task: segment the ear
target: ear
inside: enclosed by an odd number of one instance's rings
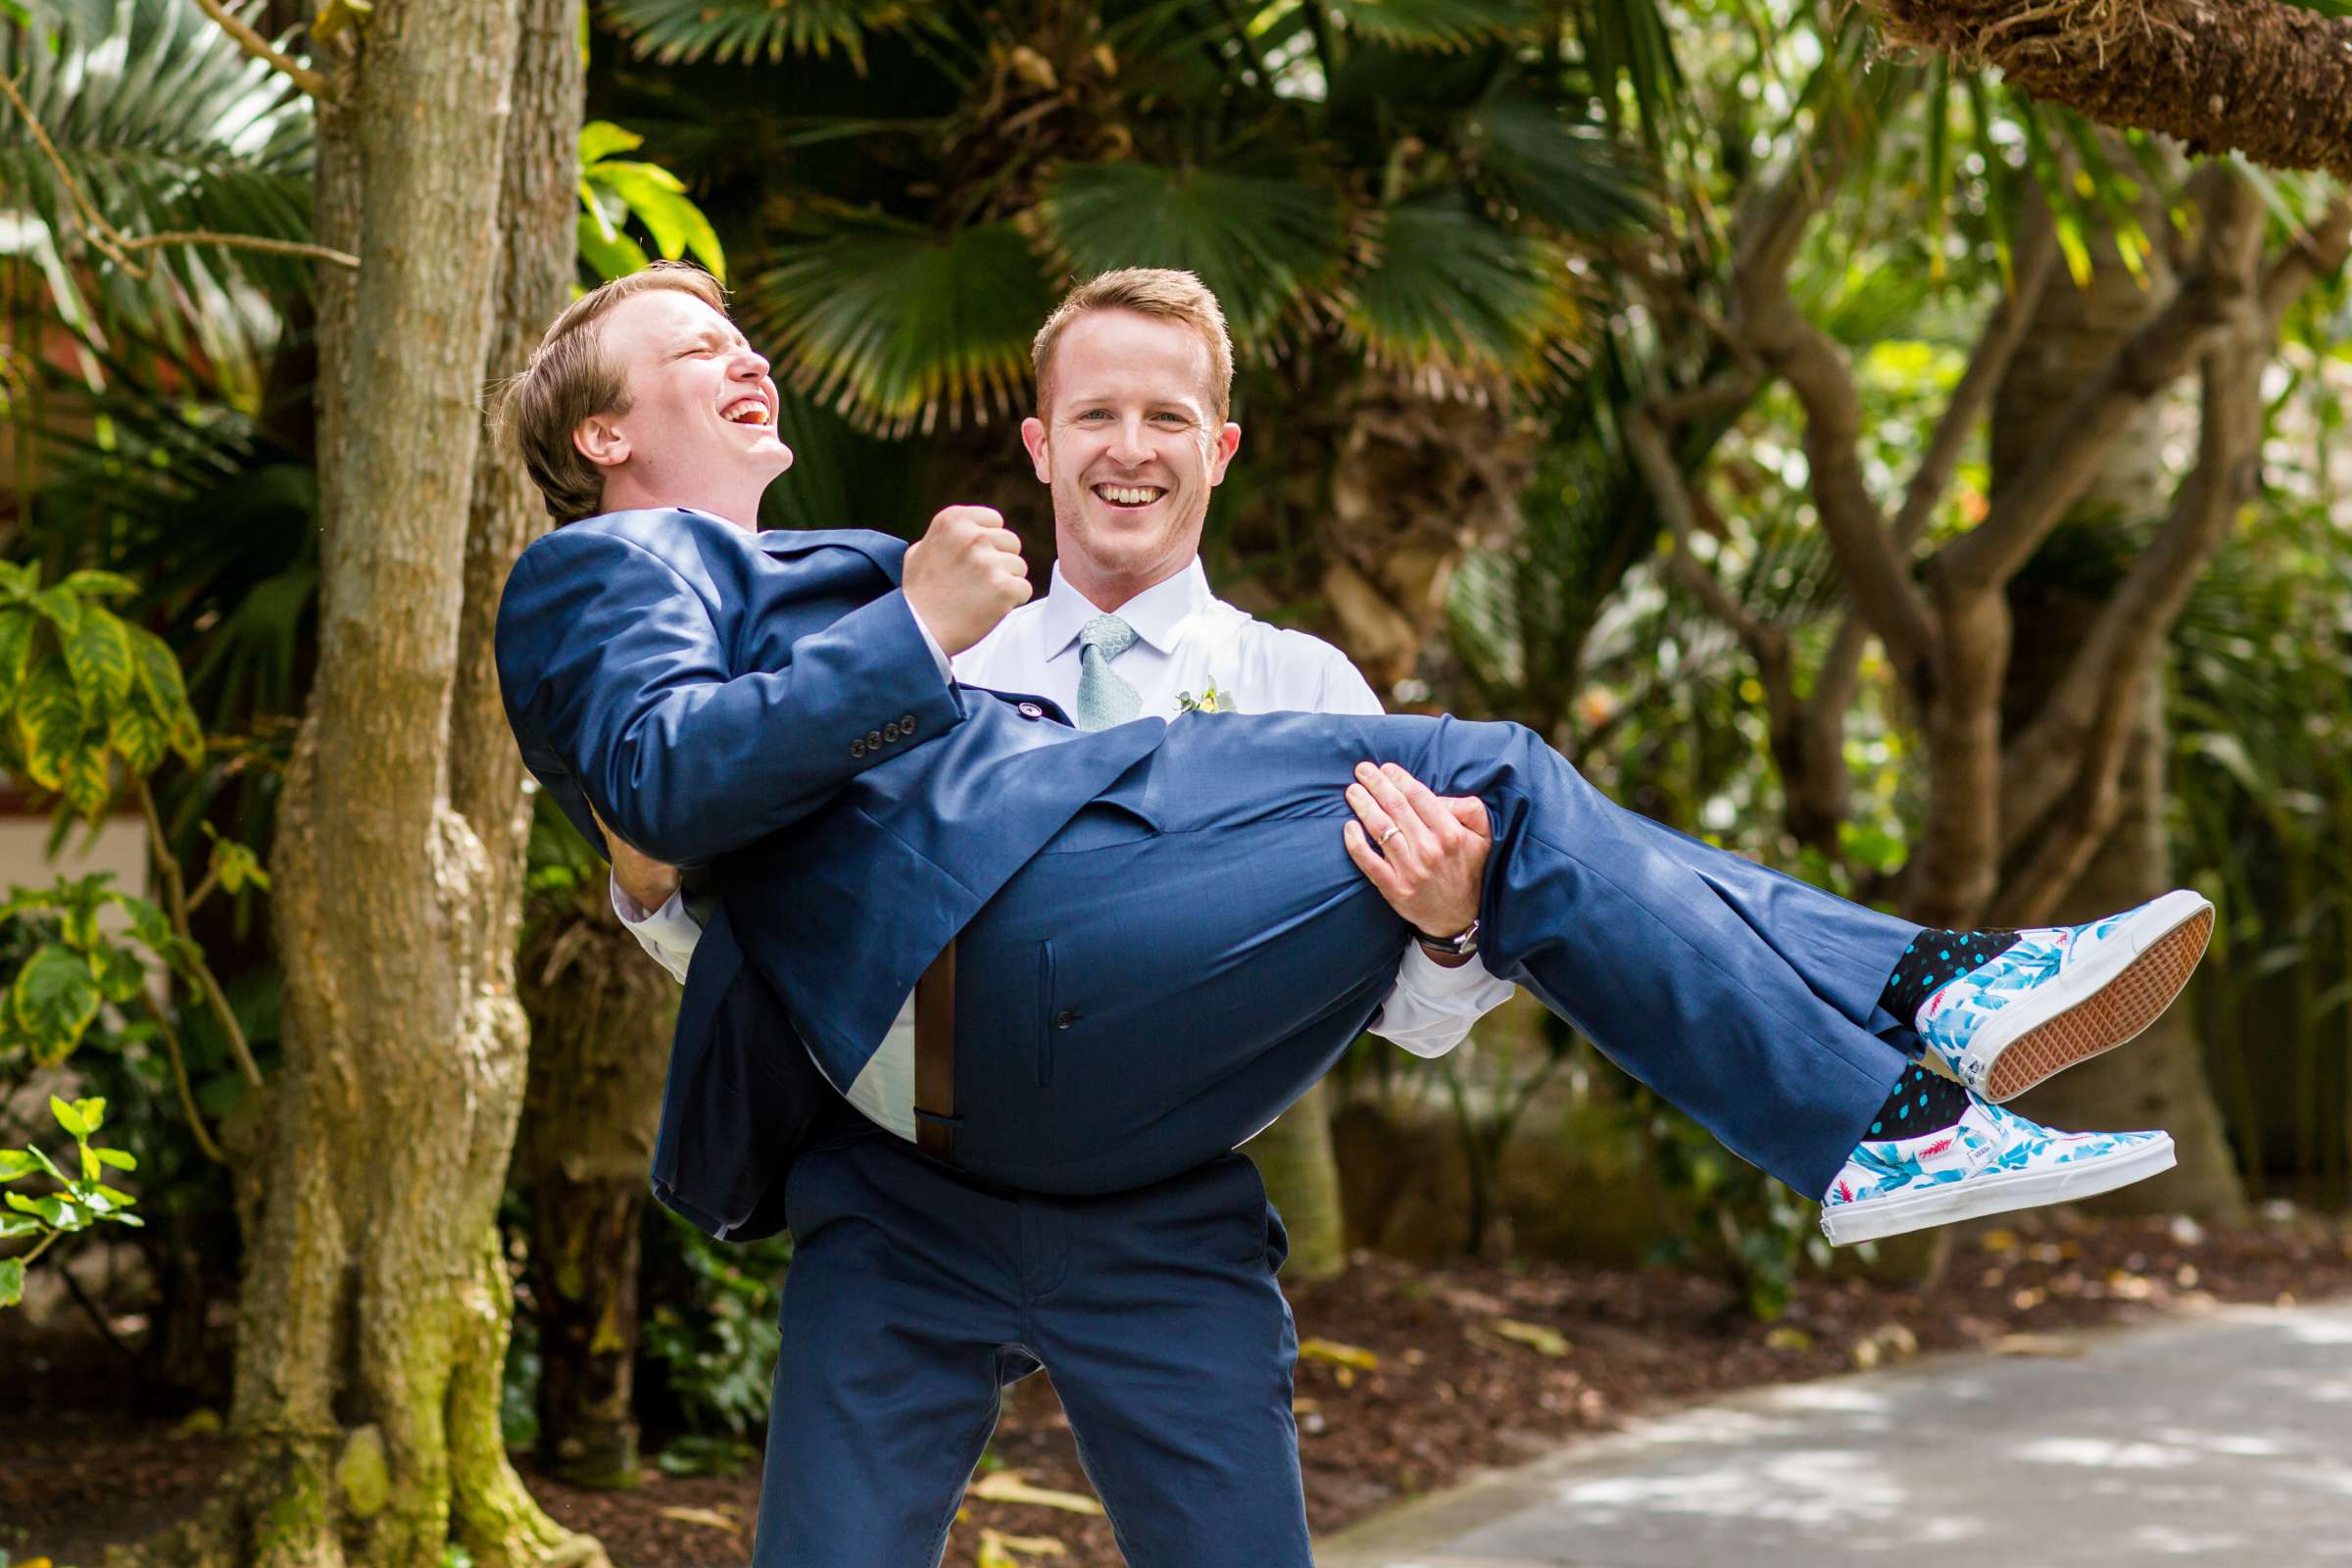
[[[1209,481],[1212,486],[1221,484],[1241,443],[1242,429],[1238,423],[1227,421],[1214,433],[1210,455]]]
[[[626,462],[631,454],[630,442],[612,415],[594,415],[574,428],[572,440],[576,450],[592,464],[609,469]]]
[[[1032,460],[1034,473],[1039,482],[1050,485],[1052,481],[1049,441],[1045,425],[1037,416],[1024,418],[1021,427],[1022,440]]]

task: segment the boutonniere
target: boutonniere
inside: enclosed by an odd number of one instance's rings
[[[1222,692],[1212,683],[1197,698],[1188,692],[1180,692],[1177,699],[1180,712],[1230,713],[1240,710],[1229,693]]]

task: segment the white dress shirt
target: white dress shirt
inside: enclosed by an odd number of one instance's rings
[[[1271,626],[1213,597],[1198,559],[1181,572],[1130,600],[1115,612],[1139,636],[1110,667],[1142,697],[1141,716],[1172,717],[1214,688],[1218,710],[1250,712],[1289,710],[1375,714],[1384,710],[1360,673],[1335,647],[1304,633]],[[1048,595],[1010,612],[986,639],[951,661],[956,678],[967,684],[1042,696],[1073,711],[1080,671],[1078,632],[1102,612],[1065,582],[1056,565]],[[1511,996],[1512,986],[1492,976],[1478,959],[1451,969],[1435,961],[1415,944],[1409,948],[1393,989],[1368,1028],[1415,1054],[1437,1056],[1460,1044],[1479,1017]],[[912,1007],[910,998],[868,1065],[844,1094],[873,1122],[910,1141],[914,1138]],[[701,928],[676,893],[655,912],[643,908],[614,883],[611,893],[615,911],[648,952],[682,981]]]

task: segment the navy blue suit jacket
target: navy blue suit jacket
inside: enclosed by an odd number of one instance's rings
[[[781,1179],[825,1090],[808,1068],[811,1052],[833,1085],[847,1087],[866,1064],[921,972],[986,901],[1087,803],[1158,744],[1166,726],[1145,722],[1084,735],[1009,696],[961,687],[943,676],[899,586],[904,543],[871,531],[752,533],[706,513],[669,510],[611,514],[569,524],[532,543],[515,564],[500,607],[495,647],[505,706],[527,766],[581,831],[600,844],[588,801],[624,841],[689,870],[718,901],[689,972],[668,1072],[653,1175],[657,1196],[714,1235],[746,1240],[781,1226]]]

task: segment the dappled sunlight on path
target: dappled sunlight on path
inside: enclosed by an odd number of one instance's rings
[[[2144,1558],[2278,1567],[2352,1562],[2352,1305],[2223,1309],[2198,1319],[2037,1343],[2034,1356],[1936,1358],[1902,1370],[1767,1391],[1651,1420],[1351,1531],[1318,1558],[1328,1568],[1683,1568],[1737,1562],[1743,1568],[1835,1568],[1883,1562],[1929,1568],[1998,1561],[2060,1568]]]

